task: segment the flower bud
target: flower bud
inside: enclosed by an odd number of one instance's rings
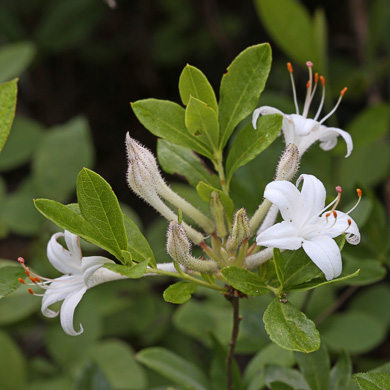
[[[168,228],[167,235],[167,251],[170,256],[176,261],[180,264],[191,270],[192,270],[204,273],[214,273],[217,269],[217,264],[212,260],[203,260],[196,258],[191,255],[191,243],[189,239],[183,226],[174,221],[171,221]]]
[[[231,233],[226,245],[228,252],[234,252],[242,242],[246,239],[250,237],[251,231],[248,218],[245,209],[241,207],[236,213],[234,217]]]
[[[300,158],[298,149],[295,144],[288,144],[281,157],[276,170],[275,180],[284,180],[289,181],[295,176],[299,169],[300,162]]]
[[[210,201],[210,210],[216,225],[216,232],[218,236],[218,237],[222,238],[226,236],[228,232],[227,231],[225,223],[225,215],[224,206],[217,191],[213,191],[211,192]]]

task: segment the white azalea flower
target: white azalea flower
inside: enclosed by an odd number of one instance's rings
[[[337,110],[343,96],[348,88],[344,88],[340,93],[340,98],[332,111],[320,120],[318,120],[320,114],[323,106],[325,95],[325,79],[316,73],[314,79],[314,88],[313,85],[312,69],[313,63],[307,62],[310,78],[307,84],[307,93],[302,114],[299,114],[299,110],[292,73],[292,66],[288,62],[288,69],[291,76],[296,114],[286,114],[275,108],[267,106],[260,107],[254,111],[252,119],[253,126],[256,130],[258,117],[261,115],[278,114],[283,115],[282,131],[284,135],[286,146],[291,143],[296,145],[301,156],[314,142],[320,141],[320,147],[324,150],[331,150],[337,143],[337,137],[341,136],[346,143],[347,149],[347,153],[345,157],[347,157],[351,154],[353,147],[352,139],[348,132],[341,129],[333,127],[327,127],[322,124]],[[322,96],[320,104],[314,119],[308,118],[309,109],[319,81],[320,79],[322,86]]]
[[[80,331],[75,331],[73,323],[75,309],[87,290],[97,285],[107,282],[120,279],[126,279],[127,277],[103,267],[102,266],[107,263],[115,263],[111,260],[101,256],[95,256],[83,257],[80,246],[80,238],[66,230],[64,233],[57,233],[52,236],[47,247],[47,256],[52,265],[59,271],[65,274],[55,279],[47,279],[35,274],[24,265],[24,258],[17,259],[24,267],[31,281],[47,291],[43,294],[36,294],[29,288],[29,292],[35,295],[43,296],[41,310],[44,316],[49,317],[56,317],[59,313],[62,328],[68,335],[75,336],[79,335],[83,332],[83,328],[80,323]],[[177,272],[174,267],[173,263],[159,264],[158,268],[170,272]],[[63,301],[62,305],[59,311],[53,311],[49,307],[58,301]],[[64,237],[68,249],[66,249],[56,240],[60,237]]]
[[[336,187],[339,193],[337,198],[325,208],[326,191],[322,182],[312,175],[300,175],[296,186],[287,181],[273,181],[266,186],[264,196],[278,207],[284,220],[272,226],[258,235],[256,239],[257,245],[288,250],[296,250],[302,247],[306,253],[325,275],[326,279],[330,280],[339,276],[342,270],[342,265],[340,249],[333,239],[346,232],[346,242],[357,245],[360,241],[360,235],[358,227],[349,214],[357,205],[347,213],[340,212],[335,210],[341,195],[341,187]],[[297,187],[302,180],[303,184],[300,192]],[[360,201],[361,191],[358,189],[359,201]],[[331,211],[326,212],[333,204]]]

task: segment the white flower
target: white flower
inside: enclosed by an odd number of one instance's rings
[[[358,227],[349,214],[357,205],[347,213],[340,212],[335,210],[341,195],[341,187],[336,187],[339,193],[337,197],[332,203],[325,207],[326,192],[322,182],[312,175],[301,175],[297,182],[297,187],[288,181],[273,181],[266,186],[264,196],[278,207],[284,220],[272,226],[258,235],[256,239],[257,245],[288,250],[296,250],[302,247],[306,253],[325,275],[326,279],[330,280],[340,275],[342,268],[341,255],[339,247],[333,239],[346,232],[346,240],[351,244],[357,244],[361,241]],[[303,184],[300,192],[297,188],[303,179]],[[333,208],[329,212],[325,211],[334,204]],[[359,200],[362,192],[358,190]]]
[[[340,98],[332,111],[320,120],[318,119],[323,106],[325,95],[325,79],[316,73],[314,79],[314,88],[313,85],[312,69],[313,63],[307,62],[310,78],[307,84],[307,93],[302,114],[299,114],[299,109],[296,97],[295,87],[292,75],[292,66],[288,62],[288,69],[290,73],[292,82],[294,99],[296,110],[296,114],[286,114],[275,108],[267,106],[260,107],[254,111],[252,119],[253,126],[256,130],[258,117],[261,115],[278,114],[283,115],[283,119],[282,130],[284,135],[286,146],[291,143],[296,145],[301,156],[314,142],[320,141],[320,147],[324,150],[331,150],[337,143],[337,137],[340,136],[345,140],[347,148],[347,153],[345,157],[347,157],[351,154],[353,147],[352,139],[348,132],[341,129],[333,127],[327,127],[322,124],[337,110],[343,96],[348,88],[344,88],[340,93]],[[320,104],[314,119],[308,118],[309,109],[320,78],[322,86],[322,96]]]

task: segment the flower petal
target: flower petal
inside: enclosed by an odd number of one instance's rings
[[[114,263],[113,261],[107,258],[100,256],[91,256],[87,257],[83,257],[81,262],[81,266],[83,273],[84,281],[86,285],[88,285],[88,281],[92,274],[97,270],[102,267],[103,264],[108,263]]]
[[[303,248],[306,253],[310,258],[324,274],[327,280],[331,280],[337,277],[341,274],[342,269],[342,265],[341,254],[338,246],[334,240],[329,237],[321,235],[322,236],[317,236],[303,242]]]
[[[80,237],[65,230],[64,232],[66,245],[71,255],[75,258],[81,260],[82,256],[80,245]]]
[[[312,119],[303,117],[302,115],[295,114],[291,114],[290,116],[289,114],[289,119],[293,121],[295,129],[295,132],[297,135],[304,136],[308,135],[310,132],[320,127],[320,123]]]
[[[81,273],[81,267],[80,258],[72,256],[71,252],[65,249],[62,245],[57,242],[57,239],[64,236],[64,233],[55,233],[51,238],[48,244],[47,249],[47,256],[51,264],[59,271],[64,274],[74,274]]]
[[[256,241],[257,245],[268,247],[275,248],[290,250],[294,250],[299,249],[302,245],[302,238],[297,236],[297,227],[293,223],[284,221],[274,225],[262,232],[257,236]]]
[[[303,182],[301,192],[305,213],[310,218],[319,216],[318,214],[324,209],[326,196],[326,191],[324,186],[322,182],[313,175],[302,174],[298,179],[296,184],[297,188],[302,180]]]
[[[337,210],[336,209],[337,217],[336,221],[332,213],[328,218],[328,225],[330,228],[323,233],[332,238],[340,235],[346,232],[346,238],[347,242],[351,244],[356,245],[360,242],[360,234],[359,229],[355,221],[347,214]]]
[[[333,148],[336,144],[337,142],[337,136],[340,135],[344,140],[346,144],[347,148],[347,153],[344,157],[348,157],[351,153],[353,149],[353,142],[351,137],[349,133],[341,129],[332,127],[328,128],[324,126],[322,126],[321,127],[320,131],[324,127],[325,127],[326,131],[326,134],[320,138],[321,144],[320,142],[320,147],[324,150],[329,150]]]
[[[252,115],[252,124],[255,130],[256,128],[257,130],[257,121],[260,115],[279,114],[284,115],[281,111],[275,108],[268,106],[264,106],[255,110]]]
[[[80,323],[80,331],[75,331],[73,323],[74,314],[76,307],[87,290],[86,285],[73,293],[68,294],[63,303],[61,309],[60,313],[60,317],[61,325],[63,329],[68,335],[75,336],[79,335],[83,332],[83,328]]]
[[[278,207],[284,220],[285,220],[299,224],[299,222],[305,214],[305,212],[301,195],[299,191],[291,182],[285,181],[273,181],[266,186],[264,193],[264,197],[266,198]]]

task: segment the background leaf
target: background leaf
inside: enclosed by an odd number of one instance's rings
[[[21,284],[18,279],[24,279],[26,275],[25,276],[24,268],[17,266],[5,266],[0,268],[0,299],[8,295],[18,288]]]
[[[182,281],[171,285],[164,291],[163,296],[165,301],[168,302],[178,304],[182,304],[188,301],[196,290],[198,286],[194,283],[191,283]]]
[[[9,133],[14,117],[15,113],[17,90],[17,79],[16,79],[0,85],[0,152],[3,148]]]

